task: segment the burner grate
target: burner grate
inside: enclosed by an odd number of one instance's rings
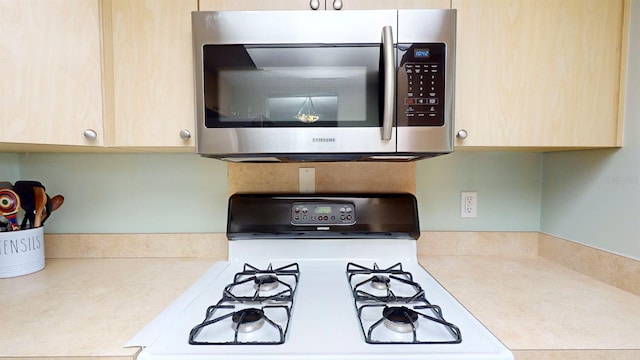
[[[358,264],[348,263],[346,271],[362,332],[366,342],[372,344],[456,344],[462,341],[460,330],[457,326],[446,321],[443,316],[442,310],[439,306],[429,303],[421,286],[413,280],[412,274],[403,270],[401,262],[382,270],[375,262],[371,269]]]
[[[262,270],[246,263],[242,272],[235,274],[233,283],[226,286],[223,291],[223,298],[228,301],[236,301],[241,303],[286,302],[293,302],[300,274],[298,263],[293,263],[288,265],[274,269],[270,263],[267,269]]]
[[[217,304],[208,307],[203,321],[191,329],[189,336],[189,344],[194,345],[271,345],[284,344],[290,323],[294,298],[298,284],[300,271],[297,262],[274,269],[270,263],[266,269],[260,269],[248,264],[244,264],[243,270],[235,274],[232,283],[225,286],[222,292],[222,297]]]
[[[204,321],[191,329],[189,336],[189,344],[194,345],[273,345],[284,343],[291,316],[291,307],[286,305],[265,305],[258,308],[248,308],[238,309],[236,304],[230,304],[222,300],[217,304],[208,307]]]

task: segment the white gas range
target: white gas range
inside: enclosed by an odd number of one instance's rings
[[[345,360],[350,359],[459,359],[513,360],[511,352],[479,322],[417,263],[416,242],[419,232],[416,201],[410,194],[360,195],[240,195],[230,197],[228,217],[229,261],[217,263],[161,314],[136,335],[126,346],[143,346],[137,359],[236,359],[240,360],[283,359]]]

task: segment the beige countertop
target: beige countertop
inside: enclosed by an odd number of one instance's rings
[[[210,267],[217,260],[211,259],[141,258],[115,259],[47,259],[45,270],[25,276],[0,280],[0,358],[50,359],[68,357],[79,359],[133,359],[137,348],[123,348],[124,344]],[[426,256],[420,258],[421,264],[468,309],[514,352],[517,360],[546,359],[640,359],[640,297],[593,279],[540,257],[470,256]]]
[[[455,256],[426,256],[419,259],[422,265],[451,293],[510,349],[514,352],[516,360],[543,359],[589,360],[596,359],[640,359],[640,297],[572,270],[541,257]]]
[[[159,258],[155,259],[47,259],[45,270],[25,276],[0,280],[0,358],[42,358],[49,359],[71,357],[75,360],[108,357],[112,360],[132,359],[138,350],[137,348],[123,348],[126,342],[184,291],[211,266],[214,260],[193,258],[188,259]]]

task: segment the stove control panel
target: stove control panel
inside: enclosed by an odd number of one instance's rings
[[[311,202],[309,203],[294,203],[291,207],[291,223],[294,225],[306,226],[307,225],[352,225],[356,223],[356,215],[354,203],[319,203]]]

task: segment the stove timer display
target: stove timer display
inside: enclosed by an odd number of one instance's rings
[[[315,208],[314,212],[317,214],[331,214],[332,212],[332,208],[329,206],[319,206]]]
[[[351,203],[294,203],[291,207],[291,221],[292,225],[304,226],[313,225],[325,226],[328,225],[353,225],[356,221],[355,206]]]

